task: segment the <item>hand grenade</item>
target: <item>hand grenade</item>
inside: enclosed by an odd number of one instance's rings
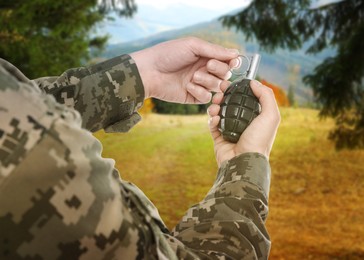
[[[258,68],[260,60],[260,54],[254,54],[252,59],[248,59],[245,55],[244,57],[249,61],[249,66],[246,72],[246,76],[242,76],[233,81],[226,91],[225,91],[223,99],[220,105],[220,110],[219,114],[220,118],[219,129],[221,132],[224,139],[234,143],[238,142],[241,135],[255,117],[259,115],[261,111],[261,106],[258,101],[258,100],[254,95],[250,87],[250,81],[255,78]]]

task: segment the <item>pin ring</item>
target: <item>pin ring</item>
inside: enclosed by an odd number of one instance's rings
[[[245,55],[240,55],[237,57],[241,58],[245,58],[247,61],[248,62],[247,65],[246,69],[242,72],[241,68],[242,64],[243,64],[242,59],[239,59],[240,63],[240,64],[239,68],[234,68],[230,70],[232,74],[236,75],[237,76],[245,75],[247,72],[250,66],[250,62],[251,62],[249,58]]]

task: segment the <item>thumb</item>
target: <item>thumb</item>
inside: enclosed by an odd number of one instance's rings
[[[274,94],[274,92],[270,88],[263,85],[259,82],[255,80],[251,80],[250,85],[252,90],[254,94],[258,99],[260,104],[261,104],[262,110],[261,115],[269,114],[271,118],[271,116],[276,114],[279,115],[279,111]]]

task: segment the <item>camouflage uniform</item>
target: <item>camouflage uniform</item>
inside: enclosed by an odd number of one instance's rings
[[[223,164],[218,171],[215,183],[204,199],[199,203],[191,207],[173,231],[169,232],[162,221],[156,208],[135,185],[120,179],[113,160],[102,158],[100,142],[89,132],[98,130],[126,132],[141,119],[136,110],[141,107],[144,99],[144,88],[135,63],[127,54],[87,68],[70,69],[58,77],[49,77],[30,81],[12,65],[0,59],[0,259],[267,259],[271,242],[265,226],[270,179],[270,169],[266,158],[259,154],[249,153],[238,156]]]

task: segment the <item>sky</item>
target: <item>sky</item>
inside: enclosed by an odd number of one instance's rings
[[[178,29],[204,22],[208,22],[233,11],[240,10],[247,6],[252,0],[135,0],[138,10],[136,14],[131,18],[127,19],[123,17],[114,16],[114,21],[105,21],[98,30],[97,34],[103,34],[107,33],[110,37],[108,43],[113,44],[137,40],[146,37],[165,31]],[[312,7],[319,6],[331,2],[336,2],[342,0],[312,0]]]
[[[224,12],[228,12],[232,10],[236,9],[244,5],[249,2],[251,1],[249,0],[229,0],[225,1],[219,0],[136,0],[137,5],[144,5],[153,6],[157,8],[165,9],[172,5],[179,4],[185,4],[191,6],[209,9],[212,10],[220,10],[224,15]]]
[[[138,10],[136,14],[131,18],[126,18],[115,16],[113,21],[108,21],[103,24],[99,30],[102,33],[107,32],[110,36],[109,43],[113,44],[123,42],[131,41],[150,36],[163,31],[178,29],[204,22],[208,22],[232,11],[241,9],[249,4],[251,0],[229,0],[225,1],[219,0],[135,0]]]

